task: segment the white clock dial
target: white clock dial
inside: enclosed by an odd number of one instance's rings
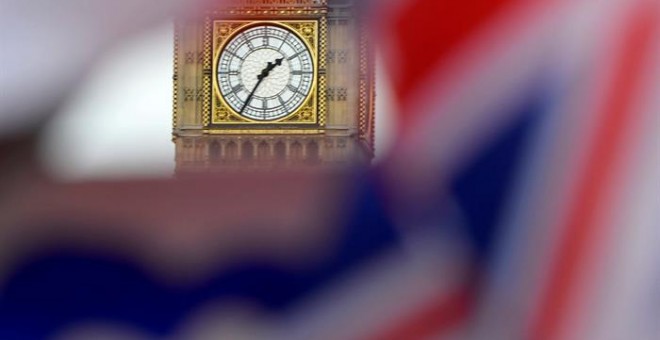
[[[263,121],[280,119],[296,111],[304,102],[311,92],[314,75],[314,66],[310,51],[299,37],[287,29],[274,25],[261,25],[252,27],[234,36],[225,46],[219,57],[217,68],[217,76],[220,92],[226,102],[234,111],[247,118]]]

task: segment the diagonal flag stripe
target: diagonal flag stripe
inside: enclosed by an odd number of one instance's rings
[[[639,11],[631,22],[622,48],[624,52],[618,65],[616,73],[607,94],[603,98],[602,124],[597,132],[594,145],[583,173],[572,210],[569,214],[565,227],[558,230],[565,230],[565,234],[562,238],[558,257],[552,266],[548,291],[542,299],[538,318],[532,326],[531,339],[556,339],[561,325],[576,285],[576,278],[582,267],[584,258],[593,245],[589,242],[597,231],[596,214],[604,199],[603,195],[611,181],[621,147],[624,142],[624,134],[634,118],[631,109],[632,100],[640,84],[642,73],[641,64],[650,44],[653,30],[657,28],[657,18],[645,7],[640,6]]]

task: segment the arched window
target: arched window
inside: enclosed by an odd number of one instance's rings
[[[274,151],[276,160],[282,162],[286,160],[286,146],[283,141],[278,141],[275,145],[274,147]]]
[[[264,141],[263,141],[258,145],[257,152],[257,157],[259,161],[266,161],[269,159],[270,155],[270,146]]]
[[[228,161],[233,161],[238,159],[238,146],[235,142],[231,141],[226,145],[225,150],[225,159]]]
[[[209,156],[212,161],[216,161],[220,159],[221,157],[221,147],[219,142],[217,141],[213,141],[210,146]]]
[[[319,146],[315,141],[311,141],[307,146],[307,155],[306,159],[309,164],[314,164],[318,163],[320,159],[319,154]]]
[[[302,145],[298,142],[297,141],[290,145],[290,157],[292,161],[297,162],[301,161],[303,158],[303,149]]]
[[[252,143],[248,141],[247,141],[243,143],[242,148],[242,159],[245,161],[250,161],[254,159],[254,147]]]

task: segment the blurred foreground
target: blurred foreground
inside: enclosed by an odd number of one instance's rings
[[[660,307],[660,178],[660,5],[654,0],[588,1],[488,1],[459,3],[431,0],[364,2],[373,17],[373,34],[385,56],[398,107],[398,139],[390,154],[376,168],[362,169],[204,174],[169,179],[103,180],[63,183],[44,171],[36,151],[44,128],[72,95],[95,61],[118,39],[163,22],[173,14],[202,4],[183,1],[39,1],[0,1],[0,28],[6,71],[1,73],[0,198],[0,339],[140,339],[163,338],[206,339],[424,339],[658,339]],[[46,40],[51,53],[34,61]]]

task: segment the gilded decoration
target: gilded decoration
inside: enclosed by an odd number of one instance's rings
[[[327,14],[327,0],[234,0],[222,8],[211,12],[212,15],[225,17],[229,16],[245,18],[246,17],[254,17],[258,18],[262,17],[271,18],[275,17],[312,16],[316,17]]]
[[[319,48],[318,55],[321,56],[318,61],[318,95],[319,99],[318,108],[318,123],[321,127],[325,127],[327,116],[327,99],[325,95],[327,91],[327,77],[326,72],[327,66],[325,57],[327,52],[328,40],[328,26],[326,17],[322,17],[320,20]]]
[[[203,131],[205,134],[214,135],[255,135],[253,134],[263,135],[319,135],[324,133],[324,130],[320,129],[294,129],[290,130],[276,129],[236,129],[226,130],[208,129]]]
[[[174,57],[173,66],[173,118],[172,116],[173,123],[173,127],[176,129],[179,125],[178,119],[179,95],[179,42],[180,41],[179,34],[179,26],[175,21],[174,28],[174,49],[173,53]]]
[[[202,107],[203,117],[203,123],[205,127],[211,124],[212,96],[212,75],[209,73],[212,68],[212,38],[211,27],[212,23],[210,18],[206,17],[204,21],[203,52],[203,61],[202,65],[203,69],[202,82],[202,88],[204,91]]]
[[[241,128],[245,126],[286,125],[313,125],[324,126],[326,118],[326,105],[324,96],[319,96],[319,93],[325,93],[326,89],[325,61],[319,61],[318,57],[321,52],[325,53],[327,43],[325,36],[327,29],[325,20],[279,20],[275,21],[235,20],[214,20],[208,29],[208,35],[212,41],[206,48],[213,54],[212,71],[208,78],[210,83],[208,87],[206,77],[204,81],[205,88],[212,89],[210,96],[212,110],[204,111],[210,113],[210,119],[204,119],[204,125],[208,128]],[[306,44],[312,55],[314,67],[314,78],[311,92],[298,110],[282,118],[272,121],[257,121],[240,115],[231,108],[220,94],[217,77],[217,63],[225,45],[237,34],[250,27],[264,24],[277,25],[285,28],[297,35]]]

